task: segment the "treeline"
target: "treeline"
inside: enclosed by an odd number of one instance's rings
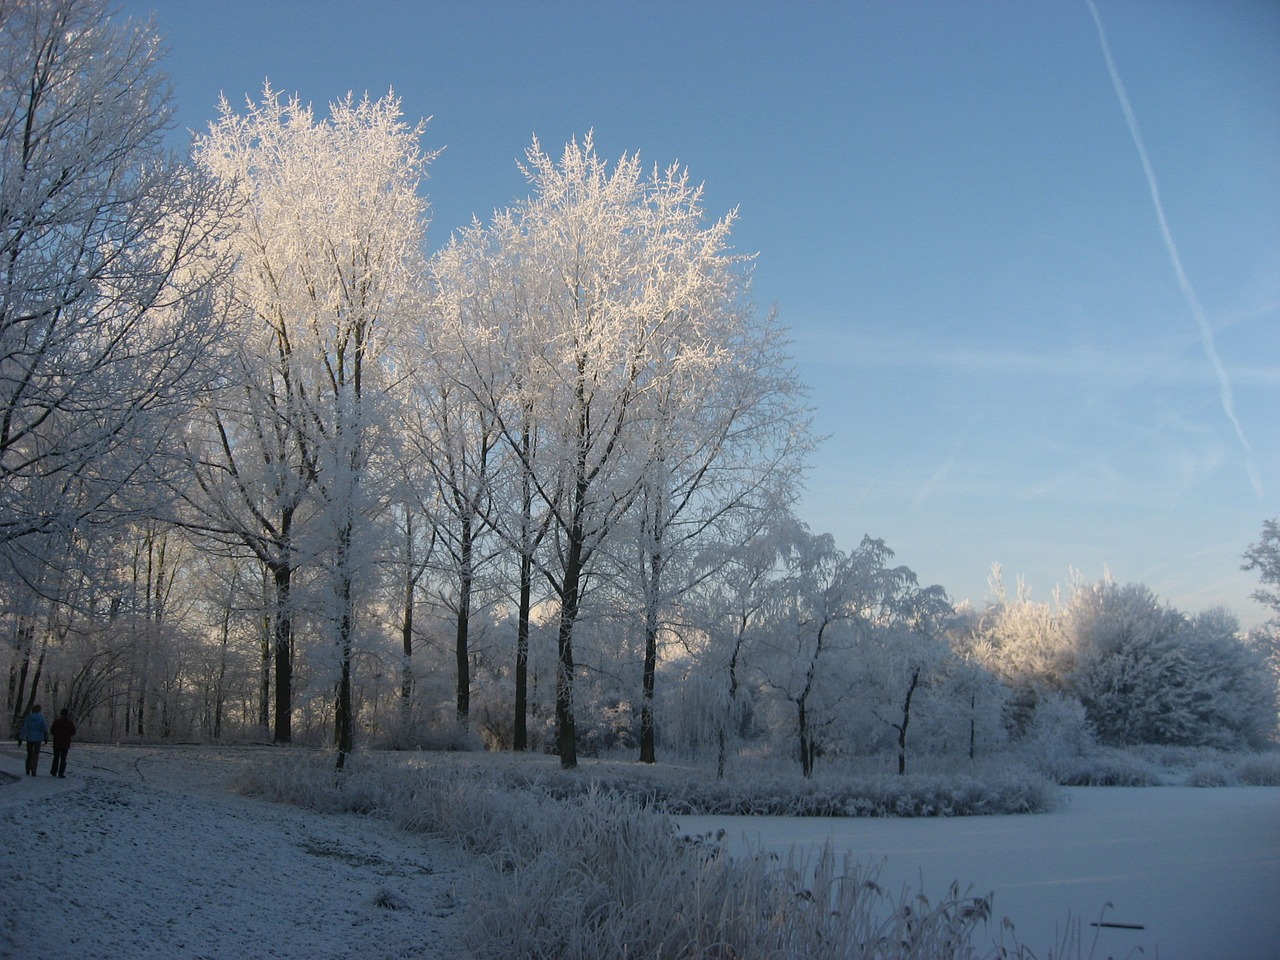
[[[653,762],[659,746],[710,749],[722,769],[743,743],[796,755],[806,775],[821,757],[894,750],[901,771],[914,750],[978,755],[1058,714],[1079,712],[1103,740],[1260,745],[1275,732],[1275,676],[1226,613],[1181,616],[1138,587],[1081,586],[1062,613],[999,597],[982,614],[954,610],[940,587],[924,587],[873,538],[847,553],[791,516],[811,438],[805,392],[790,364],[783,327],[751,300],[750,261],[730,248],[733,215],[710,221],[686,170],[601,160],[589,135],[552,157],[535,140],[524,164],[532,195],[427,254],[424,126],[405,124],[395,98],[337,101],[324,117],[268,88],[238,113],[229,103],[184,158],[162,151],[169,110],[152,30],[109,22],[98,0],[29,0],[0,9],[2,192],[0,199],[0,517],[9,714],[15,721],[36,701],[71,709],[88,735],[103,737],[253,737],[333,743],[340,767],[359,739],[395,746],[441,745],[553,750],[571,768],[579,752],[624,747]]]

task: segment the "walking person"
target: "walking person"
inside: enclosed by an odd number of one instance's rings
[[[72,737],[76,734],[76,727],[69,715],[68,709],[64,708],[51,725],[53,759],[50,774],[64,779],[68,753]]]
[[[47,721],[42,713],[42,708],[38,704],[33,706],[24,721],[18,735],[19,740],[25,742],[27,750],[26,773],[31,776],[36,776],[40,751],[44,741],[48,738],[49,733]]]

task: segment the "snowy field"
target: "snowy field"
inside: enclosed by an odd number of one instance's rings
[[[401,833],[375,818],[325,815],[239,796],[226,786],[243,764],[271,755],[262,748],[225,749],[75,745],[65,781],[48,777],[45,751],[40,778],[22,777],[22,753],[11,742],[0,747],[0,794],[0,957],[64,960],[98,958],[451,958],[463,956],[456,899],[470,865],[466,856],[445,843]],[[699,833],[724,829],[733,850],[750,844],[783,852],[793,844],[815,846],[826,840],[866,861],[886,860],[880,883],[894,893],[906,886],[935,898],[955,879],[977,894],[995,892],[994,915],[1013,919],[1020,940],[1044,957],[1072,916],[1082,924],[1085,957],[1097,933],[1095,957],[1138,955],[1173,960],[1267,960],[1280,954],[1280,788],[1158,788],[1072,788],[1061,811],[1043,815],[933,819],[679,818],[682,830]],[[1097,920],[1143,926],[1142,930],[1089,927]]]
[[[451,960],[462,955],[454,926],[453,885],[467,863],[447,844],[401,833],[379,819],[325,815],[236,795],[226,785],[245,762],[263,756],[263,749],[146,748],[73,745],[65,781],[48,777],[49,749],[44,750],[39,778],[23,777],[23,755],[12,742],[0,746],[0,771],[18,776],[0,784],[0,957],[15,960],[173,960],[177,958],[305,960],[412,958]]]

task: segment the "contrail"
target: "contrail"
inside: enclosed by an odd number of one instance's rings
[[[1263,491],[1260,477],[1253,462],[1251,447],[1235,413],[1231,382],[1217,351],[1212,330],[1203,307],[1185,272],[1166,218],[1156,178],[1133,110],[1111,53],[1101,19],[1093,0],[1086,0],[1095,24],[1108,72],[1125,117],[1130,134],[1141,161],[1166,249],[1185,300],[1199,327],[1203,350],[1217,377],[1222,408],[1232,424],[1245,456],[1245,465],[1258,499],[1263,499]]]

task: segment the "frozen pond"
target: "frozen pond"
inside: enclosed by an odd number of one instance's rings
[[[1097,933],[1096,957],[1157,956],[1163,960],[1203,960],[1218,957],[1240,960],[1273,960],[1280,955],[1280,788],[1246,787],[1214,788],[1156,787],[1152,788],[1070,788],[1060,811],[1042,815],[937,819],[828,819],[748,817],[680,817],[681,829],[694,834],[724,829],[731,851],[757,847],[785,854],[793,844],[815,847],[830,839],[838,851],[848,851],[864,862],[886,861],[880,883],[889,891],[922,890],[934,901],[957,879],[975,895],[995,894],[991,937],[999,937],[999,918],[1007,916],[1015,923],[1019,939],[1042,958],[1060,939],[1069,917],[1081,921],[1085,957]],[[1091,927],[1097,921],[1142,926],[1142,930]]]

